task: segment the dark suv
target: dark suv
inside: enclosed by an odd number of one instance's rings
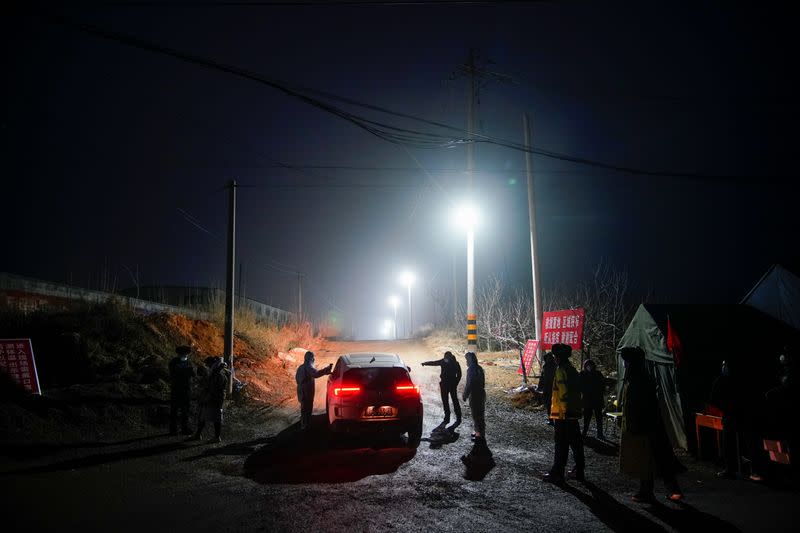
[[[354,353],[340,356],[328,380],[326,400],[326,411],[331,431],[336,432],[395,432],[399,434],[407,432],[409,445],[415,447],[419,445],[422,433],[423,411],[419,387],[414,384],[409,374],[410,370],[397,354],[375,353]]]

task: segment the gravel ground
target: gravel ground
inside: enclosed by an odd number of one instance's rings
[[[616,447],[590,439],[587,445],[587,482],[553,486],[539,480],[552,461],[552,428],[546,425],[541,412],[511,407],[494,366],[487,409],[487,434],[496,465],[489,470],[467,472],[459,458],[471,449],[469,409],[453,443],[424,439],[418,450],[409,449],[402,438],[329,440],[321,415],[315,418],[315,428],[307,436],[297,432],[297,403],[276,407],[240,407],[229,409],[223,444],[194,443],[159,432],[118,435],[100,442],[1,444],[0,474],[4,491],[0,511],[15,524],[14,531],[140,531],[144,530],[229,531],[387,531],[508,531],[545,529],[552,531],[703,531],[790,531],[800,500],[797,491],[714,477],[715,465],[681,456],[689,471],[679,477],[686,495],[686,505],[666,503],[643,507],[628,500],[636,483],[617,474]],[[376,350],[401,353],[423,391],[426,437],[442,418],[436,368],[418,366],[421,361],[437,357],[418,341],[397,342],[329,343],[318,352],[318,366],[324,366],[342,352]],[[322,413],[324,381],[317,381],[317,413]],[[513,367],[507,367],[508,383],[516,380]],[[664,488],[657,483],[659,498]]]

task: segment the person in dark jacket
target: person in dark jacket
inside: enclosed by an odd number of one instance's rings
[[[449,398],[451,398],[453,403],[453,410],[456,416],[456,421],[453,427],[457,426],[461,423],[462,413],[458,398],[457,387],[462,375],[460,366],[452,352],[446,351],[442,359],[423,362],[421,366],[438,366],[441,368],[440,377],[440,390],[444,413],[445,415],[444,420],[439,427],[445,427],[450,421],[450,413]]]
[[[580,373],[580,383],[582,394],[583,420],[584,424],[582,433],[583,437],[587,436],[588,431],[592,416],[594,415],[596,422],[596,434],[598,439],[604,440],[603,427],[603,410],[605,403],[604,397],[605,387],[603,375],[597,370],[596,365],[591,359],[587,359],[583,365],[583,369]]]
[[[543,394],[543,398],[546,415],[547,425],[553,425],[554,423],[550,418],[550,414],[552,399],[553,379],[555,374],[556,364],[552,352],[546,352],[543,359],[542,370],[538,385],[538,390]]]
[[[737,456],[737,434],[742,430],[742,422],[743,406],[740,398],[745,392],[744,388],[737,385],[731,372],[730,366],[727,362],[723,361],[720,375],[715,380],[712,387],[710,403],[721,411],[723,427],[722,433],[724,470],[717,473],[717,477],[734,478],[739,470],[739,460]]]
[[[171,359],[169,363],[170,385],[170,434],[175,436],[178,432],[178,421],[180,417],[181,432],[185,435],[192,435],[188,424],[190,405],[192,379],[195,375],[194,365],[188,360],[192,347],[183,345],[176,348],[177,356]]]
[[[620,472],[640,480],[639,491],[631,497],[635,502],[650,503],[654,501],[654,475],[662,477],[668,492],[667,499],[671,501],[682,501],[683,495],[677,482],[676,474],[686,469],[676,459],[662,420],[654,383],[645,369],[645,355],[643,349],[636,347],[626,347],[621,350],[620,355],[626,367],[621,395],[622,409],[622,429],[619,458]]]
[[[462,398],[464,402],[468,401],[473,421],[474,431],[473,436],[476,441],[481,440],[485,440],[485,402],[486,398],[485,387],[485,377],[483,369],[479,364],[475,353],[471,352],[466,352],[465,357],[467,364],[467,370],[466,381]]]
[[[221,442],[221,433],[223,417],[223,406],[230,376],[230,372],[222,357],[212,356],[207,358],[204,362],[208,370],[201,387],[199,402],[199,412],[197,429],[191,440],[200,440],[206,422],[212,422],[214,426],[214,437],[212,442]]]
[[[305,430],[309,428],[313,409],[313,405],[315,394],[315,380],[331,373],[333,365],[331,364],[320,370],[315,369],[315,356],[313,352],[307,351],[304,356],[304,363],[298,367],[296,374],[297,394],[301,407],[301,429]]]
[[[567,474],[578,481],[584,481],[585,461],[583,443],[580,431],[579,422],[581,415],[581,397],[579,379],[579,374],[569,360],[572,351],[571,346],[564,344],[554,344],[552,350],[557,366],[554,376],[551,411],[550,417],[554,420],[554,438],[555,442],[554,461],[549,473],[542,477],[544,481],[555,483],[564,483],[564,470],[567,463],[569,450],[571,447],[576,467]]]

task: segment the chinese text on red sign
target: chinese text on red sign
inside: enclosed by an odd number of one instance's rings
[[[12,380],[20,385],[29,392],[36,394],[40,394],[39,382],[32,347],[30,339],[0,339],[0,370],[8,375]]]
[[[543,312],[543,340],[542,347],[545,349],[551,349],[553,344],[568,344],[574,349],[581,349],[582,345],[584,318],[584,310],[581,308],[571,310],[551,311]]]

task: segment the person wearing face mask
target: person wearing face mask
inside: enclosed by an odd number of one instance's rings
[[[169,361],[170,389],[170,434],[175,436],[178,432],[178,422],[180,418],[181,432],[185,435],[191,435],[192,433],[188,425],[190,405],[192,380],[195,375],[194,365],[188,360],[192,347],[183,345],[176,348],[176,356]]]
[[[321,370],[315,369],[315,356],[313,352],[307,351],[304,357],[304,363],[298,367],[296,372],[297,394],[301,409],[301,430],[305,430],[309,428],[311,419],[315,394],[315,379],[331,373],[333,365],[331,364]]]

